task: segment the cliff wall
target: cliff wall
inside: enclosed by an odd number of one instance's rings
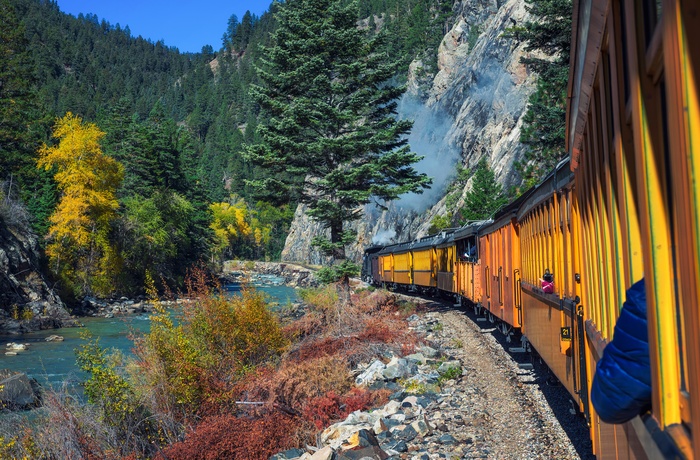
[[[38,239],[23,225],[7,224],[0,214],[0,334],[15,334],[38,330],[75,325],[75,321],[65,309],[63,303],[42,277],[39,262]]]

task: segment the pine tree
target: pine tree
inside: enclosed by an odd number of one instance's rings
[[[465,203],[462,211],[463,223],[470,221],[487,219],[493,217],[494,213],[509,200],[505,197],[501,185],[496,181],[495,174],[489,166],[486,159],[482,158],[477,165],[473,173],[472,186],[465,196]]]
[[[322,250],[334,258],[338,277],[346,283],[353,268],[346,260],[344,245],[354,237],[345,231],[344,224],[361,218],[361,206],[373,200],[392,200],[407,192],[420,192],[430,184],[430,178],[416,172],[411,165],[420,159],[408,146],[405,138],[413,122],[396,119],[396,100],[405,90],[389,83],[399,65],[379,50],[380,37],[369,37],[355,26],[358,13],[356,1],[347,6],[333,0],[294,0],[281,4],[277,18],[279,26],[273,35],[273,44],[263,49],[264,57],[259,73],[262,85],[252,85],[252,94],[270,121],[258,128],[260,143],[247,147],[247,157],[267,170],[269,178],[252,182],[256,187],[278,196],[297,197],[308,206],[308,213],[330,230],[330,241],[316,240]]]

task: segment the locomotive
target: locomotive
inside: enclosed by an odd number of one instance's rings
[[[567,157],[542,182],[499,210],[492,218],[409,242],[366,248],[361,273],[366,281],[390,288],[453,296],[459,304],[468,304],[497,323],[504,333],[516,327],[565,387],[588,422],[595,455],[599,458],[694,458],[700,455],[700,49],[700,5],[696,1],[652,0],[574,0],[573,25],[566,125]],[[652,383],[651,410],[622,425],[602,423],[590,402],[590,389],[597,363],[611,338],[628,287],[645,277]]]

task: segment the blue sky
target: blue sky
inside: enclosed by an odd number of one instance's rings
[[[128,25],[134,38],[140,36],[154,41],[163,40],[166,46],[175,46],[182,52],[199,52],[203,46],[209,44],[217,51],[221,46],[221,37],[225,33],[230,15],[236,14],[240,20],[247,10],[259,17],[267,9],[273,0],[203,0],[197,1],[175,0],[57,0],[59,10],[77,16],[81,13],[86,14],[95,14],[113,25],[119,24],[123,28]]]

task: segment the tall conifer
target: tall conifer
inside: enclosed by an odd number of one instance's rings
[[[396,119],[396,100],[404,91],[404,87],[394,86],[388,81],[397,73],[398,63],[380,51],[380,37],[370,37],[357,27],[358,7],[356,1],[346,6],[336,0],[289,0],[280,6],[277,18],[279,26],[273,35],[273,44],[263,49],[264,58],[258,70],[261,86],[252,85],[252,94],[269,120],[258,128],[260,142],[247,148],[247,157],[273,174],[254,183],[258,188],[279,196],[294,196],[308,206],[308,214],[330,229],[330,241],[320,239],[315,242],[335,261],[337,277],[346,281],[353,268],[346,260],[344,246],[353,239],[343,225],[362,216],[361,207],[373,200],[391,200],[406,192],[420,192],[430,184],[430,178],[416,172],[412,165],[420,159],[409,147],[405,136],[410,132],[413,122]]]

